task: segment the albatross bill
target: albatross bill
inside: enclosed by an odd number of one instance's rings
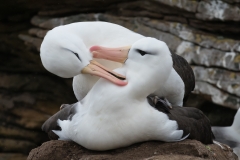
[[[91,60],[89,64],[82,69],[81,73],[85,74],[89,74],[98,76],[106,79],[115,84],[120,86],[124,86],[127,85],[128,82],[123,80],[127,79],[126,78],[126,77],[115,72],[110,70],[99,63],[93,60]]]
[[[93,55],[94,58],[104,59],[113,61],[123,63],[125,62],[128,56],[129,51],[131,47],[131,46],[120,47],[116,48],[110,48],[99,46],[92,46],[90,49],[90,51]]]
[[[129,51],[131,47],[132,46],[128,46],[116,48],[110,48],[99,46],[92,46],[90,49],[90,51],[93,55],[94,58],[105,59],[117,62],[124,63],[126,60],[128,56]],[[126,79],[126,77],[108,69],[102,65],[95,61],[91,60],[89,65],[83,68],[82,73],[85,73],[95,75],[104,78],[117,85],[122,86],[123,86],[127,85],[127,81],[122,81]]]

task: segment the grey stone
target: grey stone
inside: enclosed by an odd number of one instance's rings
[[[49,30],[45,30],[37,28],[31,28],[33,29],[29,29],[29,34],[32,35],[36,36],[40,38],[44,38],[47,33]]]
[[[235,3],[240,2],[240,0],[222,0],[228,3]]]
[[[212,84],[216,87],[226,92],[234,95],[240,97],[240,73],[222,69],[216,68],[207,68],[199,66],[194,66],[192,67],[194,72],[196,81],[203,81]]]
[[[170,0],[154,0],[156,1],[172,7],[176,7],[182,9],[183,9],[190,12],[196,12],[196,10],[198,5],[198,1],[196,0],[188,1],[190,0],[171,1],[173,0],[168,1]]]
[[[19,37],[20,39],[24,40],[26,44],[30,43],[32,45],[38,50],[36,51],[40,51],[40,46],[42,42],[42,39],[36,38],[29,36],[20,34]]]
[[[200,19],[207,20],[220,20],[225,21],[229,20],[238,21],[240,20],[240,9],[238,6],[232,5],[231,5],[220,0],[206,0],[204,1],[200,1],[198,6],[197,11],[196,17]]]
[[[216,87],[206,82],[196,81],[195,90],[192,92],[194,93],[203,95],[208,96],[209,100],[210,100],[214,103],[224,106],[234,109],[236,109],[240,108],[240,98],[236,96],[234,96],[222,91]]]
[[[164,20],[166,21],[170,21],[179,22],[185,24],[189,23],[187,22],[187,18],[182,17],[178,16],[164,16]]]
[[[114,5],[110,7],[108,13],[117,14],[126,17],[153,17],[159,19],[163,18],[163,16],[162,12],[168,12],[170,11],[160,5],[153,5],[153,1],[129,1],[127,2],[121,3]]]
[[[162,31],[166,32],[170,32],[170,33],[175,35],[184,40],[192,42],[204,47],[209,48],[213,47],[214,48],[225,51],[240,51],[240,41],[232,39],[221,37],[215,35],[200,31],[185,24],[178,23],[174,22],[170,22],[158,20],[144,19],[142,19],[142,23],[152,28],[155,28]]]
[[[58,26],[81,21],[93,21],[97,20],[94,16],[93,14],[78,14],[80,15],[75,15],[66,17],[56,18],[47,18],[38,16],[34,16],[31,21],[31,23],[42,28],[47,29],[51,29]]]
[[[33,24],[38,25],[42,25],[46,27],[45,25],[50,25],[47,27],[51,29],[56,26],[57,26],[57,24],[53,25],[53,23],[58,23],[59,26],[61,24],[59,23],[66,24],[76,22],[75,18],[79,20],[77,21],[82,21],[81,17],[87,17],[86,20],[102,20],[119,24],[147,36],[150,36],[155,35],[156,31],[152,33],[149,32],[145,33],[143,33],[147,31],[145,30],[151,30],[149,29],[142,29],[141,23],[151,28],[155,28],[164,32],[169,32],[184,40],[190,41],[191,42],[196,43],[201,46],[209,48],[212,47],[220,50],[227,51],[240,51],[240,46],[239,48],[240,41],[235,40],[226,38],[219,37],[213,36],[215,35],[205,33],[197,30],[184,24],[173,22],[161,21],[157,21],[152,19],[146,18],[135,18],[135,20],[130,18],[128,18],[128,20],[130,24],[126,25],[123,24],[121,20],[116,19],[120,17],[118,17],[107,15],[97,14],[93,15],[89,14],[91,15],[79,15],[67,17],[56,19],[49,19],[45,21],[41,21],[43,22],[41,24],[37,24],[33,23]],[[139,27],[130,26],[132,25],[131,21],[135,21]],[[35,17],[32,19],[41,18],[39,17]],[[162,33],[165,34],[167,33]]]
[[[234,34],[238,35],[240,32],[239,27],[240,23],[239,22],[233,23],[227,23],[219,21],[205,21],[198,19],[189,19],[188,21],[189,25],[195,28],[196,28],[217,34],[220,33],[224,35],[234,35]]]
[[[185,41],[181,41],[183,42],[178,46],[176,53],[184,57],[188,62],[193,63],[199,65],[209,66],[207,67],[215,66],[225,68],[232,70],[239,71],[240,69],[239,61],[239,57],[240,53],[236,52],[226,52],[214,49],[209,49],[198,46],[190,42]]]

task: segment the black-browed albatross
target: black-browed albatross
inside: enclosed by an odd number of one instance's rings
[[[170,120],[166,114],[157,110],[149,104],[146,97],[156,89],[161,87],[167,79],[172,69],[172,61],[171,54],[166,44],[163,42],[153,38],[143,38],[133,44],[128,52],[127,59],[122,67],[114,71],[125,76],[128,84],[124,86],[118,86],[102,78],[97,82],[82,101],[78,102],[71,107],[66,107],[59,111],[55,117],[46,121],[42,127],[44,131],[49,132],[55,127],[56,129],[56,119],[61,130],[52,130],[61,140],[71,140],[91,150],[106,150],[113,149],[130,145],[134,143],[152,140],[157,140],[169,142],[179,141],[186,138],[188,135],[184,136],[183,130],[179,130],[177,122],[174,120]],[[70,113],[66,120],[59,120],[59,118],[66,113],[60,113],[66,111]],[[149,47],[150,43],[154,47]],[[143,50],[146,54],[141,54]]]
[[[185,107],[173,106],[168,102],[166,98],[160,98],[156,96],[148,96],[147,98],[150,105],[160,112],[162,112],[167,115],[169,119],[177,122],[177,125],[179,130],[183,130],[183,136],[187,136],[187,139],[194,139],[199,141],[205,144],[211,144],[213,143],[214,135],[211,129],[210,121],[209,120],[199,109],[190,107]],[[61,130],[61,129],[57,123],[58,119],[63,120],[69,120],[71,121],[73,116],[75,115],[77,110],[76,107],[78,107],[78,103],[75,103],[70,105],[66,104],[62,105],[62,109],[52,116],[46,121],[42,127],[42,131],[43,129],[48,135],[51,140],[57,140],[59,137],[51,130]],[[239,153],[240,146],[234,146],[220,140],[219,141],[217,136],[216,140],[223,143],[230,145],[233,149],[236,154],[240,154]],[[223,135],[222,139],[227,139]],[[216,134],[216,130],[213,130],[215,133]],[[237,143],[230,143],[233,144],[239,144]]]
[[[240,110],[239,108],[234,118],[233,124],[231,126],[225,127],[212,127],[212,130],[216,138],[214,139],[217,141],[228,145],[232,148],[233,148],[234,153],[237,154],[237,155],[240,160]]]
[[[143,36],[116,24],[104,22],[79,22],[57,27],[48,32],[44,39],[40,49],[43,66],[49,71],[61,77],[67,78],[74,77],[73,82],[73,89],[77,99],[80,100],[86,95],[99,78],[85,74],[82,74],[82,65],[88,64],[92,59],[92,55],[89,50],[90,47],[94,45],[98,45],[111,48],[131,45],[135,42],[143,38]],[[183,102],[183,99],[186,100],[191,91],[194,89],[195,81],[193,72],[190,66],[184,58],[173,53],[172,56],[173,64],[173,68],[171,69],[169,78],[163,86],[155,91],[153,94],[161,97],[165,97],[174,105],[182,106]],[[97,59],[98,62],[111,69],[118,68],[121,64],[119,63]],[[148,47],[153,47],[150,43]]]

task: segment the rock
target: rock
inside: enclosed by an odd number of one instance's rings
[[[190,42],[183,41],[178,47],[176,53],[184,57],[189,63],[193,63],[199,65],[201,65],[209,67],[218,66],[216,67],[224,68],[237,71],[240,69],[239,63],[238,61],[240,54],[239,52],[226,52],[219,50],[213,49],[209,49],[197,46],[194,44]]]
[[[240,2],[240,0],[222,0],[228,3],[233,3]]]
[[[121,15],[127,17],[151,17],[160,19],[163,18],[163,14],[158,11],[162,10],[161,11],[163,10],[161,6],[160,5],[156,5],[154,6],[152,5],[152,1],[134,1],[130,2],[120,3],[116,5],[110,7],[108,13],[116,14]],[[163,9],[166,10],[166,9],[167,8]],[[138,12],[135,11],[138,10]],[[161,10],[160,8],[161,7]]]
[[[195,140],[185,140],[180,142],[172,143],[165,143],[161,142],[153,141],[142,143],[135,144],[131,146],[114,150],[100,152],[88,150],[84,148],[73,142],[61,141],[56,140],[54,141],[49,141],[44,143],[39,147],[32,150],[29,154],[27,160],[46,160],[44,159],[53,160],[58,159],[67,160],[71,159],[74,160],[85,159],[98,160],[103,159],[108,160],[109,159],[123,160],[127,159],[129,160],[133,159],[152,160],[163,159],[170,160],[194,159],[198,160],[205,159],[228,159],[237,160],[237,156],[232,152],[232,149],[223,150],[218,146],[213,144],[209,145],[204,145],[200,142]]]
[[[40,51],[40,46],[42,42],[42,39],[32,37],[25,35],[20,34],[19,37],[21,39],[25,41],[25,44],[29,44],[29,43],[34,46],[37,50],[38,51]]]
[[[202,47],[211,48],[211,47],[217,49],[224,51],[235,51],[240,52],[239,47],[240,41],[232,39],[226,38],[205,32],[199,30],[192,27],[188,25],[174,22],[162,21],[156,20],[142,19],[142,22],[146,25],[152,28],[156,28],[157,29],[165,32],[169,32],[182,39],[188,41],[195,43]]]
[[[9,137],[14,138],[27,139],[33,142],[40,143],[42,141],[43,133],[36,132],[30,131],[24,128],[22,128],[18,126],[2,124],[0,124],[0,135],[4,137],[8,136]]]
[[[240,19],[240,9],[238,6],[232,5],[231,5],[222,1],[216,0],[207,0],[199,2],[196,17],[200,19],[207,20],[216,20],[214,19],[220,20],[224,20],[229,21],[227,20],[239,21]]]
[[[240,108],[240,98],[233,95],[228,94],[222,91],[216,87],[215,87],[210,84],[205,82],[197,81],[195,85],[195,91],[194,89],[193,93],[205,95],[209,100],[216,104],[219,104],[229,108],[236,109]]]
[[[27,156],[22,154],[14,153],[0,153],[0,159],[3,160],[26,160],[27,158]]]
[[[176,22],[185,23],[186,24],[187,23],[187,19],[182,17],[170,16],[165,16],[164,19],[166,21],[172,21]]]
[[[240,97],[240,73],[222,69],[218,68],[209,68],[197,66],[192,66],[195,76],[195,80],[198,81],[202,81],[207,82],[224,91],[234,95],[237,97]]]
[[[161,0],[155,0],[157,1],[164,4],[172,7],[176,7],[182,9],[183,9],[190,12],[196,12],[197,7],[198,5],[198,1],[192,0],[194,1],[183,0],[179,1],[175,1]]]
[[[74,99],[74,97],[73,92],[71,88],[67,89],[66,88],[66,83],[61,79],[57,77],[50,77],[45,75],[37,74],[20,74],[4,73],[0,72],[0,76],[2,77],[0,80],[0,87],[13,92],[14,93],[11,93],[7,96],[2,96],[2,99],[4,99],[10,103],[25,103],[29,105],[33,105],[37,103],[37,101],[42,100],[46,100],[46,98],[50,100],[59,101],[58,99],[60,99],[64,97],[70,99],[68,100]],[[10,106],[6,106],[4,105],[5,108],[13,108]],[[68,93],[69,95],[70,96],[63,95],[63,93]],[[37,90],[39,90],[39,92],[35,93],[31,93]],[[45,94],[45,97],[41,96],[41,94]],[[54,88],[50,87],[47,86],[54,86]],[[56,92],[56,90],[60,91],[61,92]],[[0,98],[1,96],[1,91],[0,93]],[[19,93],[17,92],[22,91]]]
[[[41,144],[42,142],[47,140],[47,136],[40,130],[41,126],[46,119],[57,111],[62,103],[60,99],[65,99],[71,103],[76,101],[74,97],[72,89],[67,81],[43,72],[43,67],[39,67],[40,62],[39,54],[37,60],[36,60],[33,52],[24,52],[25,45],[13,39],[13,41],[8,37],[10,39],[4,39],[3,44],[7,44],[5,49],[0,47],[0,58],[1,65],[0,70],[0,113],[0,152],[22,153],[26,154],[33,148]],[[6,160],[11,159],[26,159],[26,156],[10,154],[0,154],[0,159]],[[38,61],[37,65],[34,61]],[[54,91],[59,90],[59,93]]]
[[[232,22],[233,25],[229,25],[225,23],[218,21],[211,22],[207,21],[203,21],[195,19],[189,19],[189,25],[195,28],[197,28],[203,30],[204,30],[217,34],[217,32],[221,32],[221,34],[225,36],[229,36],[229,35],[236,38],[235,35],[236,34],[238,35],[240,32],[240,30],[235,27],[240,25],[240,23],[238,22]],[[225,34],[226,33],[228,34]]]
[[[83,21],[93,21],[98,20],[92,15],[94,14],[86,14],[88,15],[82,14],[78,14],[80,15],[75,15],[66,17],[56,18],[52,18],[48,19],[44,17],[43,18],[38,16],[33,17],[31,21],[32,23],[33,24],[42,28],[47,29],[51,29],[60,25],[63,25],[76,22]]]
[[[36,36],[40,38],[44,38],[44,37],[48,31],[49,30],[44,30],[37,28],[33,28],[29,30],[29,34],[32,35]]]
[[[34,143],[27,140],[21,140],[5,138],[0,138],[0,150],[3,152],[18,152],[27,154],[31,149],[32,148],[36,147],[37,145]]]
[[[2,31],[2,33],[6,32],[4,33],[9,32],[7,33],[15,32],[21,30],[27,29],[29,26],[29,24],[21,24],[13,22],[9,23],[1,23],[0,26],[0,34]]]
[[[31,18],[31,14],[27,13],[24,13],[20,14],[15,14],[8,16],[8,18],[7,19],[12,22],[19,22],[27,20],[30,18]]]

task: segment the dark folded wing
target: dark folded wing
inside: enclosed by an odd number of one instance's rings
[[[183,102],[187,102],[186,101],[190,93],[194,90],[195,86],[195,77],[193,71],[191,67],[186,60],[182,57],[174,53],[172,55],[173,63],[173,67],[175,70],[179,75],[182,79],[184,83],[185,87],[185,92]]]

